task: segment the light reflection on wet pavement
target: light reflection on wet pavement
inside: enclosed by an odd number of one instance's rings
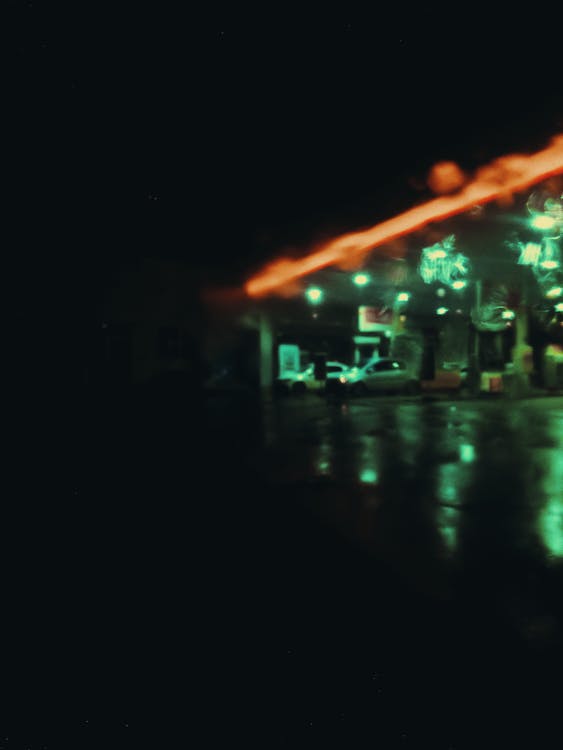
[[[218,721],[243,733],[246,747],[363,748],[367,747],[500,748],[523,736],[530,748],[550,748],[563,694],[556,681],[563,667],[563,399],[422,401],[415,398],[365,398],[337,405],[318,397],[273,401],[262,408],[254,399],[212,398],[199,422],[192,401],[179,410],[177,399],[132,405],[95,446],[88,472],[90,493],[81,500],[91,546],[78,536],[71,553],[110,603],[94,607],[88,598],[82,606],[94,624],[96,611],[108,612],[108,633],[117,640],[124,673],[120,684],[114,662],[107,667],[119,694],[141,687],[151,703],[160,700],[170,664],[185,676],[195,672],[210,705],[209,726]],[[97,650],[91,658],[92,670],[105,662]],[[102,552],[107,565],[102,576],[98,561]],[[100,461],[99,445],[112,445]]]
[[[268,437],[265,448],[256,451],[251,462],[265,480],[303,494],[303,499],[332,524],[376,554],[402,559],[405,552],[413,564],[413,556],[444,561],[444,566],[461,565],[491,546],[498,551],[525,553],[547,565],[563,558],[563,399],[547,399],[512,402],[423,402],[364,399],[342,404],[328,405],[318,399],[273,404],[267,414],[264,427]]]
[[[536,747],[552,747],[553,721],[563,697],[560,687],[551,683],[563,665],[563,401],[555,397],[515,401],[488,399],[472,401],[377,398],[356,399],[340,404],[314,397],[269,403],[251,419],[248,412],[233,419],[234,433],[246,428],[247,439],[223,439],[235,449],[241,486],[254,493],[255,504],[245,524],[262,545],[260,554],[250,553],[246,574],[252,591],[259,590],[259,607],[269,614],[271,623],[262,657],[287,642],[294,670],[282,678],[281,723],[292,717],[296,732],[286,730],[289,746],[320,747],[334,739],[337,710],[355,718],[357,745],[350,745],[351,729],[342,735],[342,747],[359,746],[372,734],[390,748],[410,742],[419,747],[502,747],[519,737]],[[321,744],[299,744],[314,706],[327,731]],[[368,671],[387,675],[372,692],[363,682]],[[381,723],[377,735],[372,717]]]

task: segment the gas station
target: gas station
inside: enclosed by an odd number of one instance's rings
[[[402,239],[399,253],[396,244],[382,245],[363,255],[360,263],[332,263],[302,274],[289,290],[282,286],[273,293],[246,298],[239,315],[229,316],[257,332],[259,388],[264,393],[270,393],[281,373],[293,372],[332,360],[356,367],[374,358],[391,356],[404,360],[420,379],[423,391],[450,391],[459,389],[463,381],[471,393],[503,393],[516,396],[525,395],[534,385],[551,390],[563,389],[563,278],[560,265],[561,198],[545,198],[545,192],[537,191],[508,210],[498,206],[471,211],[433,226],[431,231],[415,232]]]

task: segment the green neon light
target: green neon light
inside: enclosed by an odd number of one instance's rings
[[[354,276],[353,281],[356,286],[360,286],[361,287],[367,285],[370,281],[370,276],[364,273],[359,273]]]
[[[313,304],[317,304],[321,302],[323,297],[323,291],[316,287],[311,287],[306,292],[306,296],[309,302]]]
[[[547,215],[539,214],[532,219],[532,224],[535,228],[542,229],[551,229],[555,224],[555,219]]]
[[[530,242],[522,246],[518,264],[536,266],[539,260],[541,252],[541,244]]]
[[[447,254],[445,250],[441,249],[435,249],[437,250],[432,250],[428,252],[427,256],[429,260],[438,260],[443,259],[447,257]]]

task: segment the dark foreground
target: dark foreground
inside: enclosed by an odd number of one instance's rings
[[[523,746],[548,749],[561,744],[563,586],[563,399],[429,403],[416,399],[368,399],[333,405],[316,398],[262,405],[248,399],[191,400],[168,394],[77,401],[64,449],[45,443],[44,460],[22,460],[20,496],[5,505],[2,729],[6,731],[5,747],[116,747],[459,748]],[[63,478],[58,494],[46,496],[47,477],[55,460]]]

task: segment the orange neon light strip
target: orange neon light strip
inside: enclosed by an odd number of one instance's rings
[[[344,234],[330,241],[304,258],[298,259],[282,258],[272,263],[248,280],[244,286],[246,294],[252,297],[266,296],[305,275],[325,267],[342,262],[361,261],[362,257],[377,246],[422,228],[431,222],[442,220],[468,210],[478,204],[484,204],[522,190],[551,177],[563,173],[563,133],[552,138],[548,147],[531,155],[515,154],[501,157],[490,164],[479,169],[474,178],[457,193],[441,196],[376,225],[366,230]]]

